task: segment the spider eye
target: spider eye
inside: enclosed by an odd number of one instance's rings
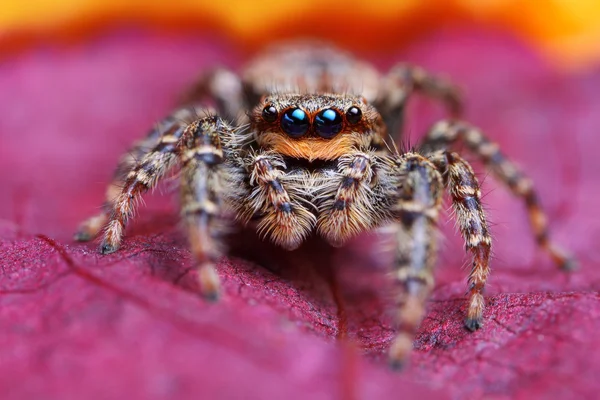
[[[262,113],[262,117],[265,121],[270,122],[274,122],[276,121],[278,116],[278,112],[276,108],[272,105],[266,105],[263,110]]]
[[[305,111],[299,108],[295,108],[286,111],[283,115],[281,121],[281,126],[284,132],[290,136],[294,138],[298,138],[305,134],[308,130],[310,126],[309,118]]]
[[[362,118],[362,113],[361,109],[355,106],[351,106],[347,111],[346,114],[346,118],[349,124],[357,124]]]
[[[318,135],[324,138],[331,138],[341,131],[343,126],[343,121],[342,117],[339,112],[332,109],[325,109],[318,113],[315,119],[315,129]]]

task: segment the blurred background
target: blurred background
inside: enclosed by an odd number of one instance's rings
[[[298,2],[275,2],[244,0],[233,0],[224,5],[220,2],[185,0],[167,3],[155,0],[104,1],[100,0],[32,0],[25,2],[17,0],[2,0],[0,18],[0,52],[7,53],[39,42],[79,42],[92,35],[123,26],[149,27],[176,32],[210,33],[223,36],[245,49],[254,49],[276,39],[308,34],[332,40],[347,47],[365,50],[383,50],[405,45],[419,37],[444,28],[466,26],[478,26],[509,32],[538,49],[557,65],[566,68],[584,68],[600,59],[600,3],[595,0],[540,0],[532,2],[513,0],[434,0],[425,2],[416,0],[383,0],[372,3],[354,0],[336,1],[305,0]]]

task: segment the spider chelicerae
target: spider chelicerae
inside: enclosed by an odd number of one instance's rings
[[[445,80],[432,76],[419,68],[400,64],[382,77],[375,68],[325,44],[294,43],[275,47],[249,63],[240,76],[222,68],[206,73],[186,96],[186,105],[162,121],[122,159],[107,192],[105,205],[100,213],[83,222],[74,238],[81,241],[90,240],[102,231],[101,253],[117,251],[139,195],[152,188],[174,167],[180,167],[181,211],[204,295],[215,300],[219,294],[219,279],[214,266],[227,252],[224,240],[232,224],[252,224],[259,234],[286,249],[296,249],[308,235],[315,233],[331,244],[339,245],[361,232],[384,226],[393,228],[395,245],[393,276],[401,288],[398,295],[398,333],[390,349],[390,361],[399,367],[410,352],[414,335],[424,315],[426,301],[434,284],[433,271],[436,258],[436,226],[445,189],[449,192],[459,229],[473,260],[468,280],[469,300],[465,326],[473,331],[481,327],[484,299],[482,294],[489,272],[492,241],[481,202],[480,186],[470,165],[452,148],[462,143],[491,169],[494,175],[525,202],[535,238],[561,268],[572,269],[576,261],[548,238],[547,221],[529,179],[478,129],[460,120],[461,102],[456,88]],[[433,125],[416,151],[399,152],[396,148],[406,102],[415,91],[444,102],[451,117]]]

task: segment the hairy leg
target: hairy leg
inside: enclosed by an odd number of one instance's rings
[[[461,116],[463,107],[458,88],[445,80],[429,74],[423,68],[404,64],[400,64],[391,69],[387,76],[383,79],[375,105],[382,115],[390,135],[394,138],[402,134],[401,130],[404,122],[404,115],[406,104],[414,92],[422,93],[427,96],[439,100],[444,103],[453,119]]]
[[[223,167],[224,156],[220,138],[226,135],[231,135],[232,129],[218,117],[207,117],[192,124],[188,131],[191,135],[190,140],[186,140],[187,146],[182,155],[181,194],[182,208],[181,212],[186,228],[193,256],[199,271],[199,278],[202,291],[205,297],[211,300],[216,300],[219,296],[219,278],[215,270],[216,263],[223,254],[224,248],[223,238],[227,232],[228,224],[223,212],[225,207],[224,200],[226,190],[232,190],[227,174],[229,170]]]
[[[443,151],[431,154],[430,159],[442,174],[451,197],[456,220],[466,245],[466,249],[471,253],[473,259],[470,274],[468,280],[470,299],[465,326],[472,331],[479,329],[482,325],[482,317],[485,304],[482,293],[488,278],[490,270],[491,248],[492,241],[481,202],[481,193],[478,181],[470,165],[457,154]]]
[[[427,135],[422,146],[424,152],[429,153],[439,150],[447,149],[456,144],[463,143],[488,166],[495,176],[502,182],[508,186],[514,195],[522,199],[525,203],[533,233],[539,246],[549,253],[554,262],[561,268],[565,270],[571,270],[577,267],[577,263],[574,257],[551,240],[548,227],[548,219],[540,204],[539,199],[532,182],[516,165],[505,157],[500,150],[498,145],[487,139],[483,133],[470,125],[463,122],[443,121],[434,125]]]
[[[315,217],[302,202],[299,192],[303,189],[302,182],[286,181],[284,162],[279,155],[266,152],[252,155],[246,164],[250,166],[250,183],[252,190],[244,208],[243,219],[248,220],[254,216],[260,215],[260,221],[257,228],[259,234],[270,237],[273,242],[289,250],[297,248],[310,232],[315,223]]]
[[[200,77],[182,97],[180,102],[182,105],[197,104],[199,103],[206,104],[206,101],[214,101],[214,106],[218,111],[219,115],[227,121],[234,121],[246,116],[241,112],[245,109],[242,85],[238,76],[232,72],[224,68],[216,68],[207,72],[203,73]]]
[[[393,367],[401,368],[412,349],[412,342],[425,312],[425,304],[434,285],[434,270],[437,249],[436,238],[437,233],[436,224],[442,201],[443,191],[442,177],[434,165],[425,158],[417,154],[407,153],[397,158],[397,167],[394,173],[402,179],[401,190],[394,208],[397,215],[397,221],[394,227],[396,248],[393,270],[393,278],[402,286],[398,302],[398,333],[390,349],[390,362]]]
[[[320,196],[326,200],[319,206],[320,210],[317,227],[319,233],[333,245],[340,245],[349,238],[372,227],[377,221],[378,212],[373,208],[376,206],[370,186],[373,178],[372,155],[364,152],[355,152],[341,158],[338,163],[338,174],[328,180],[328,186],[324,187]]]
[[[81,223],[73,239],[80,241],[88,241],[94,238],[107,223],[118,199],[127,186],[133,183],[131,174],[136,170],[141,174],[146,173],[145,169],[150,169],[151,174],[158,173],[161,177],[168,169],[175,158],[173,152],[177,143],[180,139],[187,124],[197,118],[194,110],[186,108],[180,110],[161,121],[149,133],[146,138],[136,143],[129,152],[122,156],[111,182],[106,191],[105,202],[100,212]],[[157,164],[166,159],[170,163],[162,168]],[[131,187],[132,193],[143,189]]]

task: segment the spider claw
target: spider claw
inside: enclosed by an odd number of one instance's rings
[[[73,240],[80,242],[85,242],[89,241],[93,239],[93,237],[90,233],[83,230],[80,230],[75,233],[73,237]]]
[[[574,257],[570,256],[568,256],[559,267],[563,271],[568,273],[579,269],[580,265],[578,261]]]
[[[100,253],[104,255],[105,255],[113,253],[118,250],[119,246],[115,245],[111,245],[107,243],[103,243],[100,247]]]
[[[545,250],[549,252],[552,259],[559,268],[560,269],[565,272],[570,272],[579,269],[579,263],[575,257],[567,251],[561,247],[553,243],[548,243],[543,246]]]
[[[389,368],[395,372],[399,372],[403,371],[406,367],[408,363],[404,360],[398,360],[390,359],[389,362]]]
[[[467,318],[465,321],[465,326],[469,331],[474,332],[481,328],[483,326],[482,319],[483,318]]]
[[[107,217],[105,213],[101,213],[96,215],[89,218],[79,225],[77,231],[72,238],[76,241],[83,242],[89,241],[95,238],[98,233],[102,228],[106,222]]]
[[[209,302],[217,302],[220,297],[220,280],[218,275],[212,263],[205,263],[199,270],[199,278],[201,289],[202,296]]]
[[[401,332],[394,340],[389,350],[389,357],[388,362],[390,369],[398,372],[404,370],[408,364],[408,357],[411,352],[413,347],[412,340],[412,336],[405,332]]]
[[[219,291],[202,291],[202,296],[206,301],[211,303],[215,303],[219,301],[221,296],[220,295]]]

